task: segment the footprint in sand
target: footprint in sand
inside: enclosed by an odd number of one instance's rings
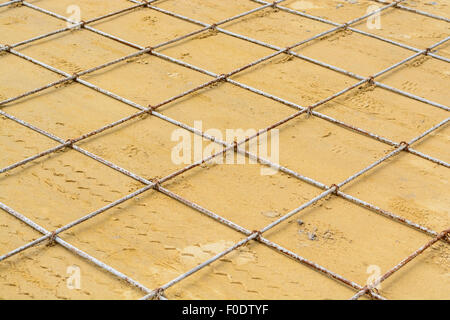
[[[231,241],[220,240],[220,241],[212,243],[202,245],[190,246],[186,247],[180,252],[181,256],[181,261],[185,264],[194,266],[201,262],[202,262],[227,249],[235,243]],[[240,265],[248,263],[256,260],[256,256],[253,252],[246,250],[241,250],[234,260],[234,264]]]

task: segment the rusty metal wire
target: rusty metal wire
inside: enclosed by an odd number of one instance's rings
[[[104,263],[79,249],[58,237],[55,233],[48,231],[34,222],[19,213],[11,208],[0,202],[0,208],[11,215],[18,219],[39,232],[45,235],[49,239],[57,243],[68,250],[85,259],[122,280],[123,280],[137,288],[141,289],[142,291],[150,293],[152,291],[146,287],[135,280],[129,277]],[[0,257],[0,262],[8,257],[17,254],[13,251],[5,255]]]
[[[13,5],[22,1],[23,0],[13,0],[8,2],[2,3],[0,4],[0,8],[3,7]]]
[[[266,47],[278,51],[279,54],[284,53],[306,60],[352,77],[362,80],[364,77],[355,74],[342,69],[296,53],[291,51],[290,50],[305,43],[330,33],[338,31],[349,27],[349,26],[377,13],[392,7],[405,0],[400,0],[385,6],[379,9],[365,15],[359,18],[354,19],[346,23],[338,25],[337,27],[322,33],[314,37],[315,38],[302,41],[292,46],[288,47],[289,49],[277,47],[249,37],[245,36],[211,25],[177,14],[162,9],[154,6],[148,6],[148,7],[192,23],[211,28],[214,27],[215,30],[233,37]],[[449,107],[443,105],[398,89],[389,86],[375,81],[372,83],[385,89],[431,105],[449,111]],[[447,38],[438,43],[433,46],[434,47],[448,41],[450,37]],[[427,49],[428,50],[420,50],[421,54],[427,54],[431,51]],[[137,0],[127,0],[136,3],[140,2]],[[279,7],[276,3],[271,6],[278,8]],[[259,2],[267,4],[264,0]],[[204,72],[205,74],[209,74],[209,72]],[[234,83],[236,81],[231,82],[229,79],[229,82]]]
[[[353,32],[363,35],[386,42],[394,45],[408,50],[418,52],[422,50],[393,40],[382,37],[378,35],[363,31],[348,25],[344,28]],[[285,7],[284,6],[276,5],[275,7],[283,11],[287,12],[304,17],[317,21],[336,26],[340,27],[343,25],[320,17],[315,16],[296,10]],[[429,52],[428,55],[435,58],[446,62],[450,62],[450,59],[437,55],[433,53]],[[399,3],[395,4],[388,2],[373,0],[387,5],[391,7],[402,7]],[[261,4],[267,3],[267,1],[259,0],[250,0],[252,1]],[[441,20],[442,17],[433,16],[429,14],[428,16],[434,18]],[[381,12],[381,11],[389,8],[384,7],[374,12]],[[448,22],[448,18],[446,21]]]
[[[143,299],[151,299],[157,294],[169,288],[184,279],[214,262],[220,259],[229,253],[244,245],[252,240],[257,240],[270,246],[283,253],[287,254],[292,257],[292,252],[287,252],[288,250],[276,245],[268,240],[262,241],[262,234],[273,228],[308,207],[331,194],[337,194],[340,188],[383,162],[399,153],[403,149],[408,147],[408,145],[418,141],[431,132],[434,131],[449,121],[450,117],[407,143],[399,147],[392,152],[338,184],[332,185],[325,191],[304,204],[281,217],[260,230],[251,232],[242,228],[211,212],[165,189],[159,186],[158,190],[187,205],[231,227],[248,235],[248,237],[240,241],[234,245],[167,283],[142,298]],[[434,243],[443,238],[449,233],[449,229],[436,237],[425,246],[421,248],[412,255],[404,260],[385,275],[378,282],[382,281],[412,259]],[[327,270],[318,268],[318,270],[344,283],[353,287],[358,287],[360,286],[347,280],[338,275]],[[370,297],[384,298],[371,291],[365,285],[353,298],[357,298],[370,291]],[[304,258],[299,257],[299,261],[306,263]],[[314,264],[309,266],[315,267]]]
[[[396,7],[404,10],[408,11],[425,16],[436,19],[441,20],[446,22],[450,22],[450,18],[449,20],[448,18],[436,15],[420,10],[419,10],[412,8],[399,4],[397,4]],[[389,2],[382,0],[371,0],[380,3],[385,4],[389,3]]]
[[[131,54],[79,73],[76,75],[69,75],[59,71],[56,72],[67,77],[53,83],[9,99],[0,102],[0,106],[46,89],[55,85],[68,81],[77,81],[94,89],[110,96],[124,102],[123,98],[115,96],[111,93],[101,90],[97,87],[89,83],[79,80],[79,77],[133,57],[135,57],[145,53],[149,53],[159,57],[211,76],[217,77],[216,79],[199,86],[192,90],[158,104],[155,109],[190,93],[201,89],[215,82],[224,80],[267,97],[269,97],[287,105],[299,109],[304,108],[294,103],[289,103],[279,98],[272,96],[228,78],[233,75],[254,66],[282,53],[289,51],[286,49],[282,49],[277,52],[231,72],[226,75],[217,75],[208,71],[198,68],[156,52],[151,49],[142,47],[119,38],[101,32],[103,36],[106,36],[121,43],[125,43],[141,51]],[[364,78],[306,57],[298,56],[309,61],[345,74],[362,80],[351,87],[347,88],[336,94],[338,96],[368,81],[373,81],[374,77],[379,76],[404,63],[405,63],[420,54],[417,54],[371,77],[364,79]],[[332,118],[321,113],[313,112],[314,115],[331,122],[366,135],[375,139],[391,145],[399,145],[389,140],[338,120]],[[411,149],[408,151],[423,158],[445,166],[449,167],[448,163]],[[233,20],[252,13],[267,7],[268,5],[263,6],[227,19],[215,24],[216,26]],[[313,40],[334,30],[334,29],[315,36],[289,47],[291,49],[299,45]],[[334,95],[311,106],[309,110],[318,106],[336,97]],[[171,40],[163,43],[153,48],[160,47],[175,42]],[[259,44],[275,49],[276,47],[262,43]],[[118,13],[116,12],[104,16],[109,17]],[[34,62],[46,68],[46,66],[35,61]],[[353,19],[353,23],[362,19]],[[244,40],[255,41],[246,37]],[[129,105],[136,107],[136,105],[128,102]],[[94,32],[100,32],[95,29],[90,30]],[[186,37],[182,36],[177,39],[183,39]],[[91,20],[97,21],[100,19],[96,18]],[[39,10],[35,5],[32,8]],[[375,12],[365,15],[367,17]],[[59,16],[61,20],[66,18]],[[32,58],[24,57],[32,61]],[[127,9],[118,12],[128,11]],[[13,55],[17,51],[12,51]],[[441,105],[445,109],[449,108]],[[143,106],[138,108],[143,110]],[[137,6],[132,6],[133,9]],[[284,1],[282,0],[276,3]],[[11,53],[11,47],[9,49]]]
[[[143,2],[130,0],[137,3],[135,6],[102,16],[86,22],[82,22],[73,27],[63,29],[37,37],[33,41],[78,27],[81,27],[135,48],[140,51],[75,75],[71,75],[14,50],[12,48],[30,42],[24,42],[11,46],[4,46],[0,51],[6,51],[61,75],[66,78],[13,98],[0,102],[1,105],[46,89],[60,83],[68,81],[76,81],[97,91],[136,108],[141,111],[77,138],[66,141],[0,110],[0,114],[61,144],[55,147],[2,169],[2,173],[66,147],[72,148],[146,185],[142,188],[53,232],[45,230],[7,206],[0,203],[2,209],[45,235],[1,257],[1,261],[48,239],[56,242],[146,292],[145,299],[154,297],[164,299],[164,290],[252,240],[258,241],[345,284],[358,290],[357,297],[366,294],[374,298],[385,299],[366,287],[362,287],[320,266],[297,255],[262,237],[263,233],[279,224],[314,203],[331,194],[336,195],[434,236],[433,243],[439,240],[448,241],[448,229],[444,236],[426,228],[341,192],[339,188],[357,178],[381,163],[404,150],[448,167],[447,163],[411,149],[410,145],[418,141],[430,133],[447,124],[448,118],[407,143],[397,143],[370,133],[316,112],[312,109],[331,100],[366,82],[376,83],[373,79],[422,54],[430,55],[430,48],[426,50],[412,49],[416,54],[368,78],[364,78],[340,69],[300,55],[298,57],[359,79],[359,82],[307,108],[298,105],[227,78],[282,53],[292,54],[291,49],[308,41],[321,37],[324,33],[287,48],[280,48],[230,32],[217,26],[268,7],[277,7],[283,0],[272,3],[256,0],[252,0],[260,3],[265,2],[263,6],[224,20],[212,26],[153,6],[150,4],[158,0]],[[93,217],[150,189],[156,190],[188,205],[248,236],[235,245],[159,288],[152,291],[112,268],[85,254],[61,240],[57,235]],[[259,231],[249,231],[163,188],[161,184],[183,173],[233,149],[256,159],[264,164],[272,166],[325,190],[322,194],[312,199]],[[301,175],[281,166],[242,150],[238,146],[247,142],[265,132],[279,126],[304,113],[311,114],[366,135],[395,147],[394,151],[338,184],[328,186]],[[223,150],[173,173],[155,182],[145,179],[78,147],[75,143],[135,118],[146,112],[225,146]],[[218,81],[225,81],[285,104],[300,111],[239,142],[228,144],[177,121],[156,112],[156,108],[209,86]],[[80,76],[145,53],[149,53],[158,57],[211,76],[215,79],[169,99],[151,108],[144,107],[80,79]],[[226,75],[218,75],[156,52],[154,48],[163,46],[186,38],[212,28],[235,37],[277,50],[274,54],[233,71]],[[85,24],[144,6],[205,27],[152,48],[145,48],[87,26]],[[12,1],[7,4],[19,2],[28,7],[63,20],[68,21],[65,17],[35,6],[24,1]],[[366,15],[326,32],[325,34],[335,31],[366,18],[372,14]],[[423,101],[448,111],[448,107],[425,100]],[[398,90],[398,93],[414,99],[421,98]],[[412,259],[408,257],[400,267],[394,267],[388,276]],[[398,5],[401,1],[382,7],[379,11]],[[434,45],[433,48],[448,40],[447,38]],[[417,250],[422,252],[431,245]]]
[[[373,285],[367,285],[360,291],[351,298],[351,300],[356,300],[364,294],[366,293],[373,294],[373,289],[379,284],[391,276],[401,268],[411,261],[430,247],[435,243],[440,240],[446,238],[450,233],[450,229],[446,229],[438,235],[404,259],[378,279],[374,281]]]

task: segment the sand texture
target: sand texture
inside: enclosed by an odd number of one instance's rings
[[[417,53],[411,50],[345,28],[296,47],[292,52],[317,60],[319,64],[283,53],[229,77],[230,81],[217,82],[157,108],[162,116],[190,127],[182,128],[156,115],[145,114],[76,143],[86,154],[67,147],[0,174],[0,202],[51,232],[146,186],[141,182],[100,162],[107,162],[153,182],[187,166],[172,161],[172,152],[177,143],[170,138],[177,129],[195,140],[190,128],[201,122],[203,131],[212,129],[221,139],[228,129],[263,129],[311,105],[357,83],[359,79],[323,66],[327,64],[366,78]],[[0,169],[141,111],[137,108],[156,105],[215,78],[185,65],[195,66],[220,76],[276,52],[272,49],[212,28],[154,50],[180,63],[149,54],[138,55],[78,78],[132,102],[127,104],[75,81],[67,81],[9,103],[2,102],[65,77],[9,52],[0,52],[0,110],[56,137],[52,139],[0,114]],[[450,91],[450,63],[430,56],[421,55],[375,79],[386,86],[429,100],[430,104],[366,82],[314,109],[322,116],[303,114],[279,126],[279,163],[293,172],[330,186],[341,182],[397,149],[393,146],[328,120],[332,118],[397,143],[415,138],[449,117]],[[153,291],[248,236],[153,188],[59,234],[60,238]],[[262,234],[266,239],[363,287],[377,268],[380,276],[434,237],[334,194],[329,195]],[[359,291],[257,241],[252,240],[167,289],[163,295],[169,299],[349,299]],[[286,172],[263,176],[264,165],[247,161],[243,164],[204,163],[161,184],[164,188],[250,231],[261,229],[325,191]],[[439,164],[404,150],[339,189],[343,192],[437,233],[450,228],[450,129],[447,123],[410,147],[443,162]],[[139,299],[147,293],[59,245],[47,240],[0,262],[0,299]],[[152,47],[204,27],[166,13],[171,12],[209,25],[262,6],[252,0],[158,0],[153,5],[163,10],[139,7],[87,25],[142,47]],[[83,28],[76,28],[15,47],[17,52],[71,75],[136,52],[136,48]],[[377,292],[386,299],[450,299],[450,244],[442,239],[381,284]],[[331,29],[335,26],[270,6],[221,25],[223,29],[282,49]],[[364,19],[351,27],[422,51],[450,35],[450,22],[391,7],[380,14],[381,29],[370,29]],[[0,45],[10,45],[67,27],[66,22],[24,5],[0,6]],[[369,6],[384,5],[370,0],[286,0],[280,6],[342,24],[366,14]],[[68,6],[77,5],[84,21],[136,5],[128,0],[29,0],[30,4],[69,18]],[[41,237],[40,233],[0,208],[0,256]],[[403,5],[450,19],[450,0],[408,0]],[[432,49],[433,53],[450,60],[450,41]],[[72,288],[71,270],[80,270],[80,287]],[[204,147],[213,143],[206,138],[199,138]],[[100,161],[90,158],[87,153],[101,157]]]

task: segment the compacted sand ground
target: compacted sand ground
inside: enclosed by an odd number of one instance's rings
[[[156,191],[151,190],[59,235],[65,240],[153,290],[244,238],[241,234]],[[363,286],[375,265],[383,274],[432,237],[340,198],[331,195],[264,234],[268,239]],[[140,183],[68,148],[0,175],[0,201],[49,230],[54,230],[144,186]],[[170,288],[165,295],[171,299],[348,299],[355,291],[257,242],[251,242]],[[205,164],[163,184],[168,189],[250,230],[260,229],[323,191],[284,173],[267,176],[260,175],[261,164]],[[0,299],[136,299],[145,294],[57,245],[48,247],[46,242],[0,263]],[[439,232],[449,227],[449,169],[403,151],[340,190]],[[392,151],[393,147],[315,117],[301,116],[280,127],[280,164],[328,185],[339,182]],[[78,136],[136,112],[133,108],[77,83],[67,83],[0,107],[4,111],[66,140]],[[398,142],[410,140],[448,117],[447,111],[365,84],[319,107],[316,111]],[[287,106],[228,83],[219,83],[160,108],[162,114],[192,126],[200,119],[204,129],[262,129],[297,111]],[[186,165],[171,162],[171,134],[178,127],[148,114],[77,144],[81,147],[145,178],[161,178]],[[211,77],[150,55],[142,55],[82,77],[87,81],[142,105],[154,104],[209,81]],[[291,56],[280,55],[231,78],[306,107],[355,83],[355,79]],[[341,31],[299,47],[294,51],[367,77],[415,53],[351,31]],[[18,51],[67,72],[78,72],[134,52],[130,47],[85,30],[74,30],[18,47]],[[272,50],[220,33],[208,31],[158,50],[164,54],[219,74],[225,73],[272,53]],[[450,299],[449,245],[440,241],[381,285],[379,292],[388,299]],[[333,26],[270,8],[226,24],[223,28],[282,48],[327,30]],[[94,23],[94,27],[143,46],[152,46],[198,29],[195,25],[146,7]],[[447,106],[449,101],[450,64],[423,55],[377,79],[383,83]],[[450,35],[449,23],[397,9],[388,9],[381,17],[381,29],[368,29],[364,21],[354,27],[422,49]],[[0,44],[11,44],[67,26],[65,22],[22,6],[0,8]],[[0,54],[0,101],[62,78],[54,73],[10,54]],[[6,118],[0,118],[0,169],[58,144]],[[160,0],[154,5],[206,23],[213,23],[260,6],[251,0]],[[283,6],[342,23],[363,15],[374,1],[288,1]],[[75,2],[86,20],[133,5],[130,1],[40,0],[28,2],[68,17],[67,7]],[[0,215],[0,256],[41,235],[1,210]],[[447,125],[416,144],[413,148],[449,163],[450,132]],[[450,18],[450,1],[407,1],[405,5]],[[68,268],[77,265],[81,271],[81,289],[67,288]],[[450,58],[450,48],[445,45],[436,48],[436,53]]]

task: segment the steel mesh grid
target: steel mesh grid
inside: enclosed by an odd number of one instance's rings
[[[262,237],[262,234],[305,208],[329,195],[334,194],[433,236],[432,240],[395,266],[380,278],[378,282],[383,281],[415,257],[439,240],[448,241],[449,228],[439,233],[409,221],[401,217],[346,194],[338,189],[344,185],[352,181],[379,164],[403,151],[409,152],[443,166],[449,167],[448,163],[424,154],[411,148],[410,145],[420,140],[430,133],[446,125],[450,117],[408,142],[395,142],[347,124],[312,110],[316,107],[337,97],[362,84],[369,83],[448,111],[448,107],[385,85],[373,79],[421,55],[427,55],[447,63],[447,58],[431,53],[432,49],[447,41],[448,37],[424,50],[420,50],[406,45],[365,33],[364,34],[416,52],[414,55],[394,65],[367,78],[362,77],[341,69],[295,53],[290,50],[299,45],[336,31],[349,28],[351,24],[358,22],[376,13],[376,11],[343,24],[337,24],[290,9],[278,5],[282,0],[271,3],[255,0],[263,6],[212,25],[203,23],[151,5],[155,0],[143,2],[135,1],[135,6],[80,23],[70,28],[66,28],[19,43],[11,45],[4,44],[2,50],[32,62],[65,77],[61,80],[10,99],[0,102],[0,106],[64,82],[75,81],[141,110],[135,114],[74,139],[64,140],[4,112],[0,110],[3,116],[60,143],[61,145],[1,169],[0,174],[64,148],[71,148],[146,185],[147,186],[53,232],[49,232],[6,205],[0,203],[2,209],[44,234],[44,236],[1,257],[0,261],[48,239],[56,242],[146,292],[145,298],[163,298],[164,290],[248,242],[254,240],[273,248],[359,291],[353,298],[366,294],[372,297],[382,299],[371,287],[358,285]],[[58,234],[150,189],[155,189],[245,234],[248,237],[228,249],[157,289],[151,290],[130,278],[63,241]],[[198,205],[191,202],[162,187],[160,184],[231,150],[244,154],[264,164],[272,166],[324,190],[321,194],[262,229],[257,231],[250,231],[235,224]],[[239,146],[260,135],[287,122],[303,114],[313,115],[370,137],[394,147],[394,151],[338,184],[326,185],[243,150]],[[222,151],[156,181],[148,180],[130,172],[75,145],[78,142],[146,113],[153,115],[225,146]],[[295,114],[286,118],[242,141],[229,144],[156,112],[157,108],[217,82],[224,81],[285,104],[298,110]],[[80,76],[142,54],[150,54],[180,65],[211,76],[215,79],[154,106],[144,107],[107,91],[79,78]],[[230,79],[229,77],[282,53],[286,53],[298,58],[317,64],[360,80],[355,84],[339,92],[308,107],[303,107]],[[16,51],[12,49],[23,44],[76,28],[83,28],[132,47],[140,51],[91,69],[72,75],[66,73]],[[218,75],[154,51],[163,46],[211,29],[275,50],[275,53],[224,75]],[[281,48],[230,32],[217,26],[268,7],[272,7],[330,24],[335,25],[335,28],[289,47]],[[153,47],[145,48],[90,27],[86,24],[144,6],[201,26],[201,29]],[[0,5],[5,6],[14,4],[23,5],[65,21],[67,18],[20,0],[15,0]],[[410,11],[448,22],[448,19],[408,8],[400,5],[400,1],[388,4],[377,11],[382,11],[392,7]]]

